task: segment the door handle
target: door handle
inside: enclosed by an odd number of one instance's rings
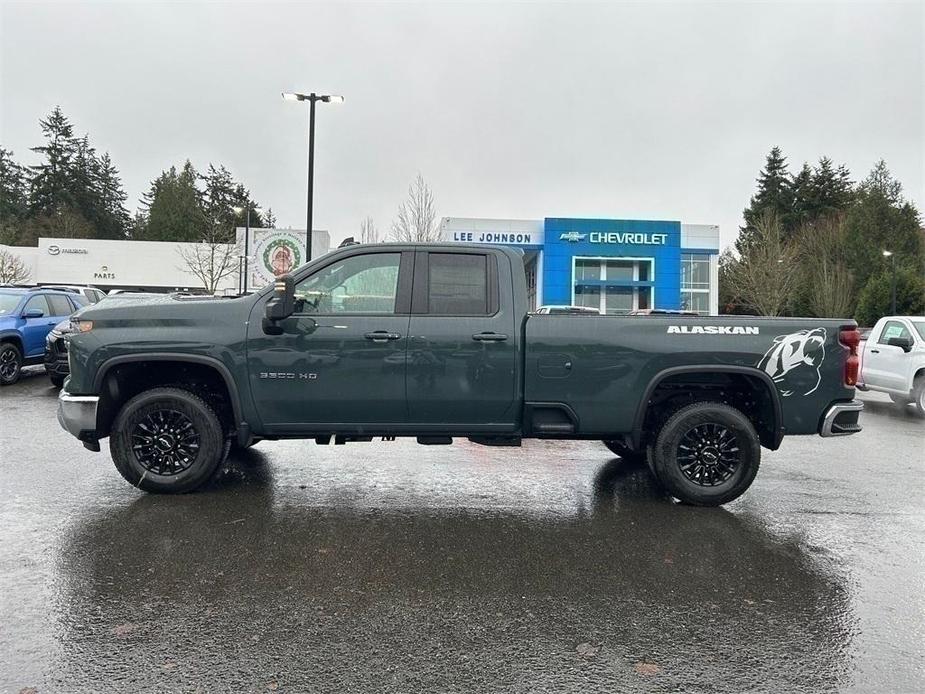
[[[365,338],[374,342],[385,342],[393,340],[397,340],[401,338],[401,334],[397,333],[380,330],[381,331],[376,331],[365,333]]]
[[[480,332],[472,335],[472,339],[476,341],[489,342],[499,342],[508,340],[508,336],[504,334],[500,334],[492,332]]]
[[[872,348],[871,353],[874,354],[878,354],[880,353],[879,350],[873,350]]]

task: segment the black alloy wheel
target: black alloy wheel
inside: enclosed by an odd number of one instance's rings
[[[752,422],[745,413],[725,403],[704,401],[689,404],[674,412],[661,427],[657,434],[651,450],[651,457],[657,478],[672,496],[685,503],[702,506],[715,506],[727,503],[741,496],[749,487],[757,474],[760,464],[761,449],[759,437]]]
[[[151,412],[135,424],[132,434],[132,450],[140,465],[151,472],[166,476],[175,475],[190,468],[195,461],[199,453],[201,438],[189,417],[175,409],[159,409]]]
[[[228,452],[230,440],[212,406],[196,393],[177,387],[158,387],[139,393],[122,406],[111,428],[110,451],[116,468],[129,483],[145,491],[159,493],[182,493],[192,491],[205,485],[219,469]]]
[[[5,385],[12,385],[18,381],[21,369],[22,361],[22,355],[17,346],[11,343],[5,343],[0,346],[0,384]]]
[[[741,451],[735,434],[723,425],[714,423],[704,423],[693,427],[683,435],[678,445],[677,463],[684,476],[692,482],[701,486],[712,487],[722,484],[732,477],[741,462]]]

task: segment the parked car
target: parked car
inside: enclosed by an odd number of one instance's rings
[[[106,293],[96,287],[85,285],[47,285],[43,288],[50,289],[58,289],[75,293],[84,298],[86,302],[92,304],[96,303],[105,297]]]
[[[863,346],[860,389],[887,393],[895,403],[903,406],[914,404],[920,414],[925,415],[925,317],[892,316],[879,319]]]
[[[83,306],[83,302],[72,292],[37,287],[28,289],[0,288],[0,385],[9,385],[18,382],[22,367],[43,362],[46,337],[55,325]]]
[[[545,305],[538,308],[534,313],[538,315],[560,315],[575,314],[600,315],[600,310],[595,308],[582,306],[570,305]]]
[[[165,297],[156,301],[105,301],[79,311],[69,345],[72,372],[59,397],[58,421],[92,451],[107,437],[115,468],[131,484],[148,492],[186,492],[202,486],[220,467],[229,445],[248,446],[257,439],[312,439],[321,444],[409,436],[426,445],[450,444],[455,435],[489,447],[519,445],[523,438],[597,439],[623,458],[650,459],[655,478],[676,498],[696,505],[719,505],[735,499],[749,487],[758,472],[761,446],[777,450],[785,434],[849,435],[857,432],[862,404],[854,399],[858,365],[856,323],[847,319],[657,316],[652,317],[527,315],[528,296],[522,256],[514,250],[492,246],[381,244],[341,248],[281,277],[255,295],[233,299]]]
[[[46,372],[54,386],[61,388],[69,372],[68,339],[75,331],[75,327],[69,317],[56,325],[46,338],[44,365]],[[152,297],[163,298],[164,295],[149,293],[121,293],[113,295],[106,296],[98,303],[107,302],[115,302],[129,298],[134,299],[145,297]],[[82,297],[71,297],[77,301],[82,301]]]

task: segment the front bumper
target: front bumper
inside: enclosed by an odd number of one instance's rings
[[[59,400],[57,416],[60,425],[67,431],[82,441],[95,441],[97,411],[99,400],[99,396],[77,395],[71,395],[62,389],[59,395]]]
[[[859,416],[864,407],[863,402],[856,400],[839,403],[830,406],[825,415],[820,426],[819,435],[823,437],[844,436],[860,432],[862,429],[858,422]]]

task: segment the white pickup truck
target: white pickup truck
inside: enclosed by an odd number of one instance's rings
[[[870,333],[863,347],[859,389],[887,393],[895,403],[903,405],[914,404],[920,414],[925,415],[925,317],[893,316],[880,319]]]

